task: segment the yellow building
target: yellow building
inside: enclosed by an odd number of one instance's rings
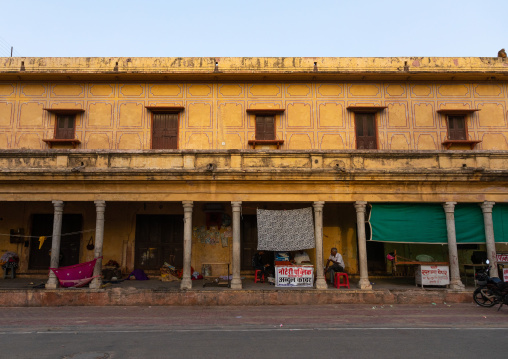
[[[257,248],[256,210],[288,210],[313,207],[315,219],[315,249],[307,250],[316,268],[318,289],[326,286],[321,271],[331,246],[342,252],[348,273],[360,275],[360,288],[369,289],[368,273],[385,273],[391,269],[385,262],[386,254],[395,250],[409,257],[424,253],[451,263],[452,288],[460,289],[459,264],[469,263],[473,250],[484,250],[492,261],[505,249],[505,235],[499,231],[507,202],[508,134],[508,60],[500,58],[0,58],[0,252],[13,251],[20,255],[19,273],[33,274],[47,273],[47,267],[84,262],[103,255],[103,263],[115,259],[126,274],[134,269],[155,270],[167,261],[184,268],[182,288],[191,287],[189,262],[199,273],[206,263],[231,263],[234,288],[241,288],[240,271],[251,272],[251,259]],[[391,204],[417,206],[431,204],[440,206],[446,230],[446,246],[430,246],[420,237],[401,233],[388,244],[373,222],[372,235],[382,242],[371,242],[369,226],[364,234],[366,215],[380,203],[389,217]],[[463,235],[453,218],[455,202],[486,221],[478,233]],[[53,243],[61,256],[48,254]],[[51,277],[47,287],[57,286]],[[93,250],[86,249],[89,243],[96,244]]]

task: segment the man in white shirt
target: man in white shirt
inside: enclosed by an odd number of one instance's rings
[[[335,272],[344,272],[344,269],[345,265],[342,256],[338,253],[337,248],[336,249],[335,247],[331,249],[331,254],[327,261],[325,269],[325,279],[327,274],[327,273],[331,272],[330,278],[330,282],[333,284],[334,279],[333,277]]]

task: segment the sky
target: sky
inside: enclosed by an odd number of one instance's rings
[[[496,57],[499,49],[508,47],[508,0],[334,0],[236,0],[186,0],[177,1],[145,0],[141,1],[121,0],[0,0],[2,19],[0,23],[0,56],[9,56],[13,45],[13,56],[34,57],[264,57],[388,57],[394,56],[483,57]]]

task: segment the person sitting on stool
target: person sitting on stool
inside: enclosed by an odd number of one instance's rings
[[[327,273],[331,272],[330,277],[330,282],[333,286],[334,280],[334,276],[335,272],[344,272],[344,269],[345,265],[342,256],[338,253],[337,248],[336,249],[335,247],[331,249],[331,254],[327,261],[325,269],[325,278],[326,278]]]
[[[265,278],[268,278],[270,276],[274,277],[275,269],[267,260],[264,251],[260,250],[254,255],[253,260],[253,268],[256,270],[261,270],[261,273],[265,275]]]

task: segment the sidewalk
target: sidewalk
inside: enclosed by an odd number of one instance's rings
[[[0,307],[78,306],[151,306],[172,305],[181,306],[202,305],[206,306],[245,305],[312,305],[335,304],[418,304],[445,303],[471,303],[474,287],[468,287],[463,292],[452,291],[442,287],[415,287],[413,278],[371,278],[373,290],[357,290],[358,279],[350,278],[350,288],[334,288],[331,284],[327,290],[319,290],[311,288],[280,288],[264,283],[254,283],[252,278],[243,279],[243,290],[233,290],[223,287],[203,286],[203,280],[193,281],[193,288],[189,290],[180,290],[180,282],[162,282],[156,278],[146,281],[125,281],[113,284],[106,284],[103,289],[95,290],[87,288],[61,288],[54,290],[33,287],[45,283],[44,279],[18,278],[14,279],[0,279]]]

